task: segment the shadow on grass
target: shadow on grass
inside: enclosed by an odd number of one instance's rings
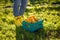
[[[45,40],[45,38],[44,29],[40,29],[35,32],[30,32],[25,30],[21,27],[16,26],[16,40]]]

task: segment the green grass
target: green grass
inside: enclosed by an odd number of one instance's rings
[[[31,3],[31,0],[30,3],[29,2],[26,10],[24,14],[24,19],[25,19],[30,16],[32,15],[36,15],[35,16],[40,19],[42,18],[44,20],[44,24],[42,25],[44,25],[44,29],[42,29],[37,32],[32,33],[21,28],[22,27],[15,26],[14,22],[13,9],[11,8],[4,8],[4,4],[5,5],[3,2],[0,6],[0,40],[60,40],[60,8],[59,10],[60,6],[59,5],[55,6],[51,5],[51,1],[50,4],[48,4],[42,5],[37,2],[35,5],[33,1],[33,3]],[[6,6],[12,6],[13,3],[8,3],[10,4],[6,4]],[[56,2],[56,1],[55,0],[55,2]],[[34,5],[33,6],[33,4],[34,4]]]

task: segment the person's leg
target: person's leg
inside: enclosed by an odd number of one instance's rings
[[[13,10],[14,14],[14,16],[19,16],[20,15],[19,12],[19,5],[21,0],[14,0]]]
[[[26,5],[27,7],[28,0],[21,0],[21,4],[19,14],[22,15],[23,15],[26,9]]]
[[[22,22],[22,18],[19,13],[19,8],[21,1],[22,0],[14,0],[13,10],[13,14],[15,19],[14,18],[15,24],[16,26],[20,26]]]
[[[23,16],[22,18],[21,14],[22,16],[25,11],[27,3],[27,0],[14,0],[14,9],[13,7],[14,11],[14,16],[16,16],[14,22],[15,20],[15,24],[18,26],[19,24],[21,27],[23,20]],[[21,6],[20,6],[19,5],[21,1]],[[19,6],[20,8],[20,9],[19,11]]]

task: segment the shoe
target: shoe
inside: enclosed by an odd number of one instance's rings
[[[22,26],[23,18],[22,16],[18,16],[16,17],[15,18],[15,25],[18,26]]]

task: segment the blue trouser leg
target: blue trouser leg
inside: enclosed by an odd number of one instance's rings
[[[14,16],[19,16],[19,2],[18,4],[19,0],[14,0],[14,4],[13,8]]]
[[[28,1],[29,0],[21,0],[21,4],[19,12],[20,15],[23,15],[26,9],[26,8]]]
[[[14,0],[14,5],[13,9],[14,13],[14,16],[18,16],[23,15],[23,14],[25,11],[27,3],[27,0]],[[20,4],[21,4],[22,5],[20,5]],[[20,10],[19,8],[20,7]]]

